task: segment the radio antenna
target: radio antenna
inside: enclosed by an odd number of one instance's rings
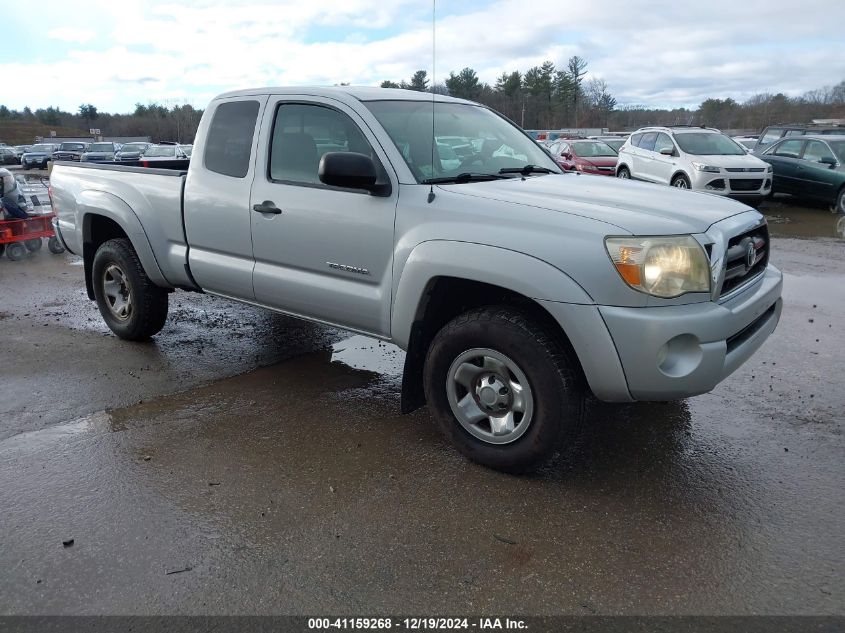
[[[431,159],[431,172],[432,178],[434,177],[435,151],[436,140],[435,139],[435,96],[436,74],[436,41],[435,37],[436,11],[436,0],[432,0],[432,77],[430,90],[432,97],[432,116]],[[430,189],[427,199],[428,203],[432,203],[435,198],[433,183],[430,183]]]

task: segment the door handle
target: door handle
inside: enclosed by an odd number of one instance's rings
[[[274,201],[266,200],[259,204],[253,205],[253,211],[266,214],[281,214],[282,210],[274,205]]]

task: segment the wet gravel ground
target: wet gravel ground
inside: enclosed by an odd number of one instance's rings
[[[79,260],[42,251],[19,263],[0,260],[0,614],[426,613],[615,614],[844,614],[845,517],[842,371],[845,367],[845,243],[838,236],[842,219],[819,207],[797,207],[778,199],[764,209],[772,224],[774,263],[785,271],[785,308],[780,327],[759,353],[714,392],[682,402],[625,406],[591,404],[583,442],[574,460],[530,477],[509,477],[466,462],[440,439],[426,411],[399,416],[399,379],[404,355],[392,346],[207,296],[175,293],[167,328],[150,344],[127,344],[110,335],[84,291]]]

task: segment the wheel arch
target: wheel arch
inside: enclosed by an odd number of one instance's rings
[[[577,360],[578,356],[563,328],[537,299],[593,304],[592,298],[573,280],[558,269],[545,262],[521,253],[483,245],[444,241],[424,243],[415,248],[405,265],[394,296],[394,306],[391,322],[392,338],[406,353],[402,387],[402,413],[408,413],[426,404],[421,382],[427,350],[437,332],[454,317],[468,310],[488,305],[508,305],[518,308],[543,324],[559,343]],[[488,265],[490,261],[501,261],[507,274],[499,274]]]
[[[93,283],[91,274],[94,256],[100,245],[110,239],[127,238],[136,252],[147,275],[157,285],[170,289],[173,288],[163,275],[156,260],[147,236],[140,221],[127,203],[113,194],[96,191],[84,191],[78,199],[78,207],[82,220],[83,258],[86,287],[89,298],[94,300]]]
[[[679,176],[683,176],[687,181],[691,189],[692,180],[689,174],[682,168],[676,170],[671,176],[669,180],[669,185]]]

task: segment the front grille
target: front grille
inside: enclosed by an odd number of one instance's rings
[[[755,173],[762,172],[767,168],[725,168],[725,171],[735,173]]]
[[[763,179],[730,179],[730,186],[732,191],[751,191],[758,190],[762,187]]]
[[[763,273],[767,265],[769,256],[769,237],[767,224],[730,238],[725,256],[725,274],[720,296],[725,296],[743,284]],[[751,245],[753,245],[754,253],[753,261],[751,261],[750,252]]]

